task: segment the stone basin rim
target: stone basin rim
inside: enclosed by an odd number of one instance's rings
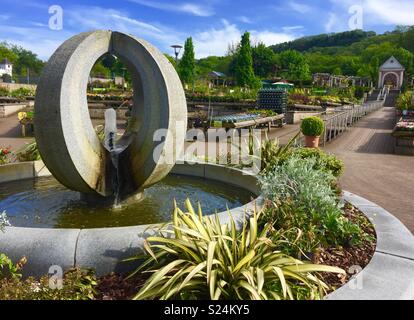
[[[205,163],[201,163],[193,164],[186,163],[182,164],[178,164],[171,170],[170,174],[192,177],[226,183],[230,186],[236,186],[251,192],[256,198],[238,207],[226,211],[218,212],[217,215],[221,216],[229,212],[233,214],[237,213],[241,210],[248,211],[255,207],[259,210],[262,206],[263,200],[258,183],[257,176],[251,174],[246,171],[234,168],[227,167],[220,165]],[[4,183],[28,179],[33,179],[52,176],[40,159],[39,161],[30,161],[0,165],[0,183]],[[117,227],[89,228],[53,228],[19,227],[11,226],[6,229],[47,230],[54,230],[63,231],[68,230],[72,231],[93,230],[123,229],[140,227],[144,229],[160,227],[169,221],[162,223],[136,225]],[[215,172],[206,175],[206,167],[211,168],[215,168],[215,171],[222,171],[246,177],[247,180],[255,181],[256,185],[242,185],[237,179],[232,183],[225,179],[221,179]],[[2,168],[7,170],[12,169],[22,170],[22,163],[26,168],[33,167],[33,175],[26,175],[32,168],[28,170],[24,170],[23,174],[15,175],[2,179],[2,173],[6,170],[1,170]],[[211,216],[217,213],[209,213],[204,216]],[[191,173],[184,173],[187,169]]]
[[[14,260],[18,260],[25,255],[29,262],[23,270],[23,275],[39,277],[48,273],[50,266],[56,265],[65,270],[78,266],[85,268],[93,268],[99,276],[113,272],[125,273],[130,271],[134,268],[126,265],[122,261],[127,258],[144,253],[144,241],[148,236],[156,234],[162,224],[158,224],[88,229],[69,229],[13,227],[6,227],[5,233],[0,233],[0,252],[4,253]],[[238,228],[242,226],[245,216],[251,214],[255,208],[259,210],[262,206],[263,201],[258,184],[258,177],[241,170],[212,164],[203,163],[199,164],[177,164],[170,173],[213,180],[240,187],[251,192],[256,197],[251,202],[227,211],[217,213],[221,223],[229,223],[232,216]],[[11,164],[0,166],[0,183],[50,176],[49,172],[42,161],[34,161]]]

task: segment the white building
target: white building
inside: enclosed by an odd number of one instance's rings
[[[11,62],[6,58],[5,60],[4,58],[0,64],[0,77],[4,75],[4,74],[8,74],[8,75],[12,76],[13,66]]]
[[[404,75],[405,69],[396,58],[392,56],[380,67],[379,72],[379,82],[378,88],[381,89],[386,85],[391,87],[391,89],[395,89],[399,90],[403,84],[404,79]]]

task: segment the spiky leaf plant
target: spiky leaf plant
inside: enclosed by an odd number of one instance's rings
[[[324,272],[345,273],[342,269],[328,266],[308,264],[281,253],[278,249],[278,244],[271,241],[268,237],[270,225],[259,231],[256,213],[244,223],[241,231],[237,230],[235,221],[231,219],[229,224],[221,224],[218,217],[203,217],[200,205],[197,214],[188,199],[186,203],[187,213],[174,206],[172,227],[162,229],[161,236],[148,237],[145,247],[149,255],[139,268],[131,276],[138,272],[144,271],[152,274],[135,297],[135,299],[177,299],[248,300],[277,299],[314,299],[321,298],[328,286],[320,281],[316,272]],[[142,259],[142,256],[130,259]]]

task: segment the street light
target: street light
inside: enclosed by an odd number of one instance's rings
[[[174,50],[174,51],[176,63],[178,63],[178,57],[180,52],[183,47],[180,45],[173,45],[171,46]]]
[[[123,72],[123,81],[122,79],[123,87],[124,92],[126,88],[125,87],[126,81],[125,77],[125,73],[127,69],[124,67],[121,68]]]

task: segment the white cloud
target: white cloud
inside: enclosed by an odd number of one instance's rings
[[[0,37],[3,41],[20,46],[37,54],[40,59],[47,60],[53,52],[68,38],[72,36],[71,33],[63,31],[53,31],[47,28],[41,27],[16,27],[8,25],[0,25]]]
[[[50,30],[46,25],[47,21],[33,22],[27,21],[23,27],[14,27],[0,21],[0,38],[22,46],[38,54],[41,59],[48,59],[58,46],[72,36],[80,32],[100,29],[107,30],[115,30],[134,35],[147,40],[163,51],[172,54],[170,44],[182,43],[189,36],[193,37],[196,57],[201,58],[212,55],[222,56],[226,54],[229,44],[238,43],[245,29],[223,19],[219,24],[205,29],[180,31],[156,22],[144,21],[129,16],[127,12],[99,7],[83,6],[74,6],[65,8],[63,30],[59,31]],[[271,45],[291,40],[299,36],[295,32],[299,26],[282,29],[278,32],[271,30],[251,30],[251,37],[252,43],[262,42],[267,45]]]
[[[77,7],[65,11],[67,18],[68,27],[77,32],[80,30],[83,31],[97,29],[105,29],[114,30],[134,35],[145,39],[152,42],[162,50],[167,50],[171,44],[183,42],[184,36],[179,32],[166,26],[159,24],[150,23],[129,17],[127,14],[113,9],[108,9],[97,7]],[[88,19],[83,18],[87,15]]]
[[[50,30],[46,24],[42,22],[26,22],[25,27],[18,27],[5,24],[0,22],[0,39],[19,45],[32,51],[39,55],[40,58],[45,60],[49,58],[57,48],[61,44],[70,37],[80,32],[100,29],[107,30],[115,30],[126,33],[135,35],[151,42],[162,50],[168,52],[170,44],[177,43],[183,43],[184,35],[177,31],[165,26],[157,24],[153,24],[132,18],[117,10],[95,7],[77,6],[64,9],[64,19],[63,30],[59,31]]]
[[[253,43],[257,43],[261,42],[268,46],[277,44],[290,41],[298,37],[285,33],[277,33],[269,31],[253,31],[251,32],[252,36],[252,41]]]
[[[227,20],[222,20],[223,26],[221,29],[212,28],[208,30],[201,32],[196,33],[193,37],[195,49],[195,53],[197,58],[203,58],[212,55],[221,56],[226,54],[228,47],[229,43],[236,43],[240,41],[241,35],[241,31],[234,24],[230,24]]]
[[[214,10],[211,7],[193,3],[185,3],[175,4],[160,2],[144,0],[128,0],[131,2],[145,6],[166,11],[181,12],[197,16],[206,17],[211,16],[215,14]]]
[[[334,6],[336,14],[341,21],[341,24],[348,25],[348,20],[352,17],[348,12],[349,8],[354,5],[359,5],[363,8],[364,25],[365,23],[364,29],[368,29],[373,26],[386,25],[384,26],[399,25],[414,25],[414,1],[410,0],[361,0],[357,1],[353,0],[329,0]]]
[[[338,26],[338,24],[339,20],[336,14],[331,12],[329,15],[328,21],[326,22],[324,27],[326,32],[333,32]]]
[[[301,30],[305,28],[304,27],[300,25],[296,25],[298,26],[286,26],[282,27],[282,29],[284,32],[288,32],[297,30]]]
[[[370,20],[376,18],[380,22],[385,24],[389,24],[414,25],[414,1],[410,0],[382,0],[381,2],[370,0],[364,1],[362,6],[365,12],[370,15]]]
[[[139,27],[145,28],[152,31],[161,33],[163,31],[158,28],[150,24],[134,19],[133,19],[113,13],[109,15],[114,18],[136,26]]]
[[[294,1],[290,1],[288,4],[291,9],[297,12],[302,14],[307,13],[312,10],[312,9],[313,8],[308,5],[300,3]]]
[[[237,18],[237,20],[243,23],[250,24],[254,23],[253,22],[251,19],[245,16],[241,16]]]
[[[226,54],[229,44],[236,43],[240,41],[243,31],[238,28],[235,24],[231,24],[226,20],[222,20],[222,28],[218,29],[214,28],[201,32],[195,34],[193,38],[196,56],[198,58],[203,58],[212,55],[221,56]],[[290,33],[281,33],[265,30],[254,30],[250,32],[251,34],[251,42],[254,44],[261,42],[268,46],[292,40],[299,37]]]
[[[38,22],[30,22],[31,25],[38,27],[48,27],[48,25],[44,23]]]

